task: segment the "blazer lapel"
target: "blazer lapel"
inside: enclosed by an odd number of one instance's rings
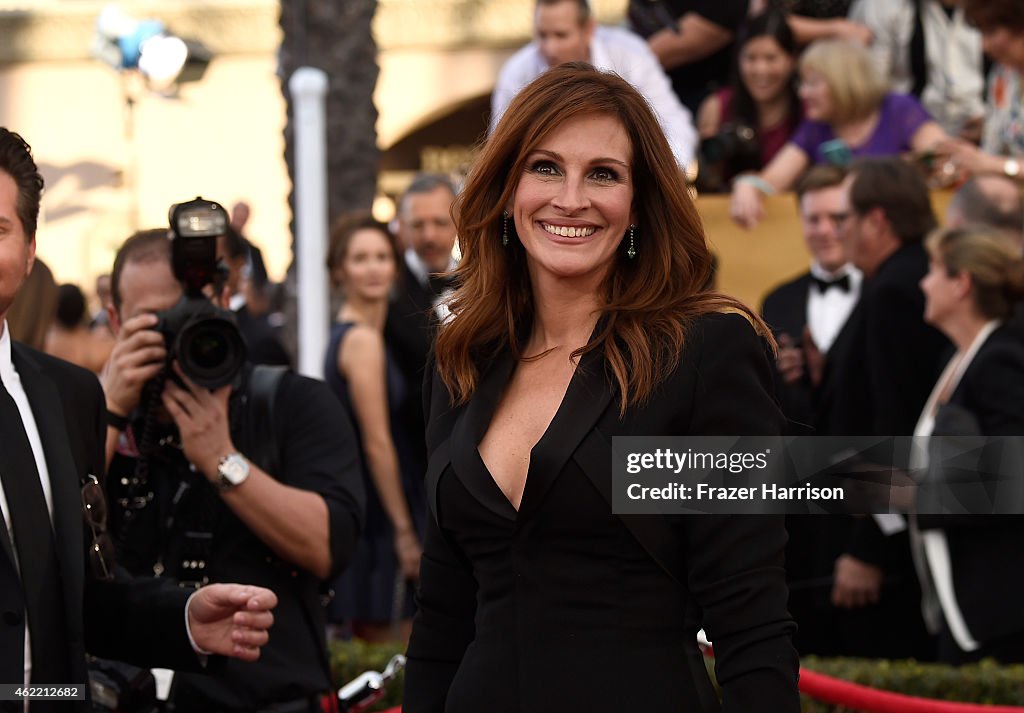
[[[22,385],[30,402],[43,447],[52,493],[54,529],[59,567],[65,582],[81,582],[84,575],[82,523],[78,472],[69,446],[63,407],[57,387],[29,354],[13,344],[12,358],[21,378]],[[75,601],[82,603],[73,596],[65,603],[71,617]],[[68,622],[78,621],[69,617]],[[66,586],[65,591],[72,591]]]
[[[455,474],[470,493],[484,506],[504,519],[515,520],[517,513],[495,482],[479,456],[478,445],[484,436],[514,368],[515,362],[511,352],[504,351],[485,374],[469,402],[455,415],[450,439],[434,448],[427,470],[427,486],[429,502],[436,509],[438,480],[450,461]],[[584,355],[568,387],[564,398],[546,432],[532,450],[526,486],[518,515],[527,515],[535,510],[566,464],[608,407],[614,392],[607,382],[603,354],[596,349]]]
[[[531,460],[525,489],[519,512],[524,517],[536,511],[549,489],[564,469],[568,461],[593,428],[609,406],[615,389],[609,385],[605,370],[605,363],[602,350],[596,349],[584,355],[571,380],[563,400],[547,430],[531,452]]]
[[[0,528],[0,548],[7,558],[12,568],[12,570],[15,562],[13,547],[6,525]],[[7,513],[8,517],[11,514]]]
[[[514,368],[514,359],[510,351],[504,351],[482,378],[480,384],[470,400],[455,420],[452,431],[452,443],[456,445],[451,451],[451,462],[460,481],[479,502],[496,514],[511,521],[516,518],[516,510],[503,494],[479,455],[478,446],[484,436]]]

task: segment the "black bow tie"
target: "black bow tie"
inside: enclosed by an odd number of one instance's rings
[[[430,289],[435,295],[439,296],[454,285],[454,277],[445,275],[438,273],[430,273],[428,277],[428,281]]]
[[[828,289],[834,287],[838,288],[841,292],[849,292],[851,287],[849,274],[846,274],[841,277],[831,281],[812,276],[812,280],[821,294],[827,293]]]

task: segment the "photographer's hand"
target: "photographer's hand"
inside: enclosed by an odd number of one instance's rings
[[[166,381],[162,398],[165,407],[177,426],[186,458],[212,482],[216,482],[218,464],[221,457],[237,451],[231,439],[228,416],[228,402],[232,386],[227,385],[212,392],[195,384],[184,375],[179,364],[175,361],[172,366],[174,372],[185,386],[185,389],[171,378]]]
[[[163,367],[166,357],[166,349],[163,335],[154,329],[158,321],[156,316],[146,312],[126,320],[119,329],[115,345],[101,375],[101,380],[108,409],[118,415],[127,416],[138,406],[144,384],[157,375]]]

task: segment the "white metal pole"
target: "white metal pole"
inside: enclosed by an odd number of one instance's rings
[[[328,278],[325,263],[328,224],[326,154],[326,123],[325,98],[328,87],[328,77],[323,70],[303,66],[294,72],[288,83],[294,106],[295,166],[294,183],[297,265],[298,367],[299,373],[316,378],[323,378],[322,363],[328,340],[329,314]]]

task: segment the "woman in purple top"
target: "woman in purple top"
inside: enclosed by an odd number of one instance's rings
[[[888,92],[885,78],[880,76],[866,48],[841,40],[824,40],[811,45],[800,60],[800,96],[804,106],[805,118],[789,142],[760,173],[740,176],[733,184],[731,215],[736,222],[747,228],[755,227],[763,215],[762,196],[789,189],[798,177],[812,164],[833,163],[844,165],[856,157],[896,155],[910,151],[921,152],[931,150],[949,137],[914,97]]]

